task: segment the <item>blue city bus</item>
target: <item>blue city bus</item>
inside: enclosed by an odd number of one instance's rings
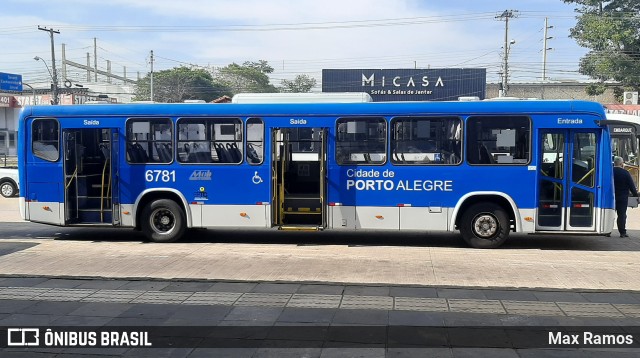
[[[605,235],[611,233],[615,216],[612,181],[611,142],[602,105],[584,101],[517,101],[243,104],[123,104],[25,107],[19,122],[20,211],[25,220],[62,226],[100,226],[137,228],[153,242],[173,242],[191,228],[255,228],[293,230],[366,230],[458,232],[471,247],[492,248],[500,246],[511,233]]]

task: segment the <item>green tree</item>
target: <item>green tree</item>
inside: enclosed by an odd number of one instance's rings
[[[316,86],[317,82],[315,78],[310,77],[305,74],[297,75],[292,81],[284,79],[281,82],[282,87],[281,88],[281,92],[298,93],[306,93],[310,92],[312,88]]]
[[[562,0],[566,3],[573,3],[579,6],[576,10],[579,14],[576,26],[571,29],[571,35],[579,45],[591,49],[580,61],[580,73],[587,75],[602,82],[609,80],[617,81],[626,88],[640,90],[640,0],[613,0],[609,1],[589,0]],[[603,92],[605,88],[601,83],[589,87],[587,90],[595,94]]]
[[[156,72],[153,75],[154,102],[176,103],[191,99],[198,99],[208,102],[223,95],[231,95],[230,89],[225,85],[215,81],[209,72],[203,69],[184,67],[186,66],[183,66]],[[150,75],[147,75],[138,82],[135,93],[134,100],[150,100]]]
[[[271,93],[278,92],[277,88],[270,84],[270,80],[268,75],[275,70],[270,66],[267,61],[261,60],[257,62],[246,61],[241,65],[233,63],[220,69],[215,72],[214,77],[220,82],[230,88],[233,94],[242,93]]]

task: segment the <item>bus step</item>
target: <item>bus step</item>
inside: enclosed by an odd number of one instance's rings
[[[322,230],[322,227],[315,225],[283,225],[278,228],[279,230],[288,231],[318,231]]]
[[[319,208],[316,209],[312,211],[310,208],[289,208],[283,212],[285,213],[283,214],[303,215],[308,215],[321,214],[321,212]]]
[[[285,200],[320,200],[320,196],[317,194],[306,195],[298,194],[288,194],[287,196],[286,194]]]
[[[79,209],[83,210],[88,209],[100,209],[101,207],[104,209],[111,207],[111,199],[107,197],[104,198],[96,197],[78,196],[78,205]]]
[[[77,223],[112,223],[112,215],[111,210],[104,210],[101,214],[99,210],[95,211],[93,210],[79,210],[77,214]]]

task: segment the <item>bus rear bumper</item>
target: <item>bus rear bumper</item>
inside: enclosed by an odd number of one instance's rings
[[[27,220],[28,218],[27,214],[26,213],[27,207],[25,197],[21,196],[19,198],[19,210],[20,216],[22,220]]]
[[[602,213],[601,228],[600,232],[603,234],[608,234],[612,232],[614,227],[614,223],[617,217],[616,213],[614,209],[602,209]]]

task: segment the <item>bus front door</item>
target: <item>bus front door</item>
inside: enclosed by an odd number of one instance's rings
[[[326,128],[273,128],[272,136],[272,225],[277,226],[281,229],[302,230],[319,230],[326,226]]]
[[[540,157],[538,188],[538,196],[536,230],[541,231],[576,231],[591,232],[595,231],[595,216],[597,199],[596,194],[596,177],[598,170],[598,142],[600,134],[595,132],[571,130],[542,130],[540,134]]]
[[[113,129],[95,128],[84,128],[80,129],[63,129],[63,153],[65,180],[64,185],[65,225],[84,224],[109,225],[119,223],[119,210],[115,211],[117,200],[117,152],[112,151],[112,147],[117,149],[117,131]]]

